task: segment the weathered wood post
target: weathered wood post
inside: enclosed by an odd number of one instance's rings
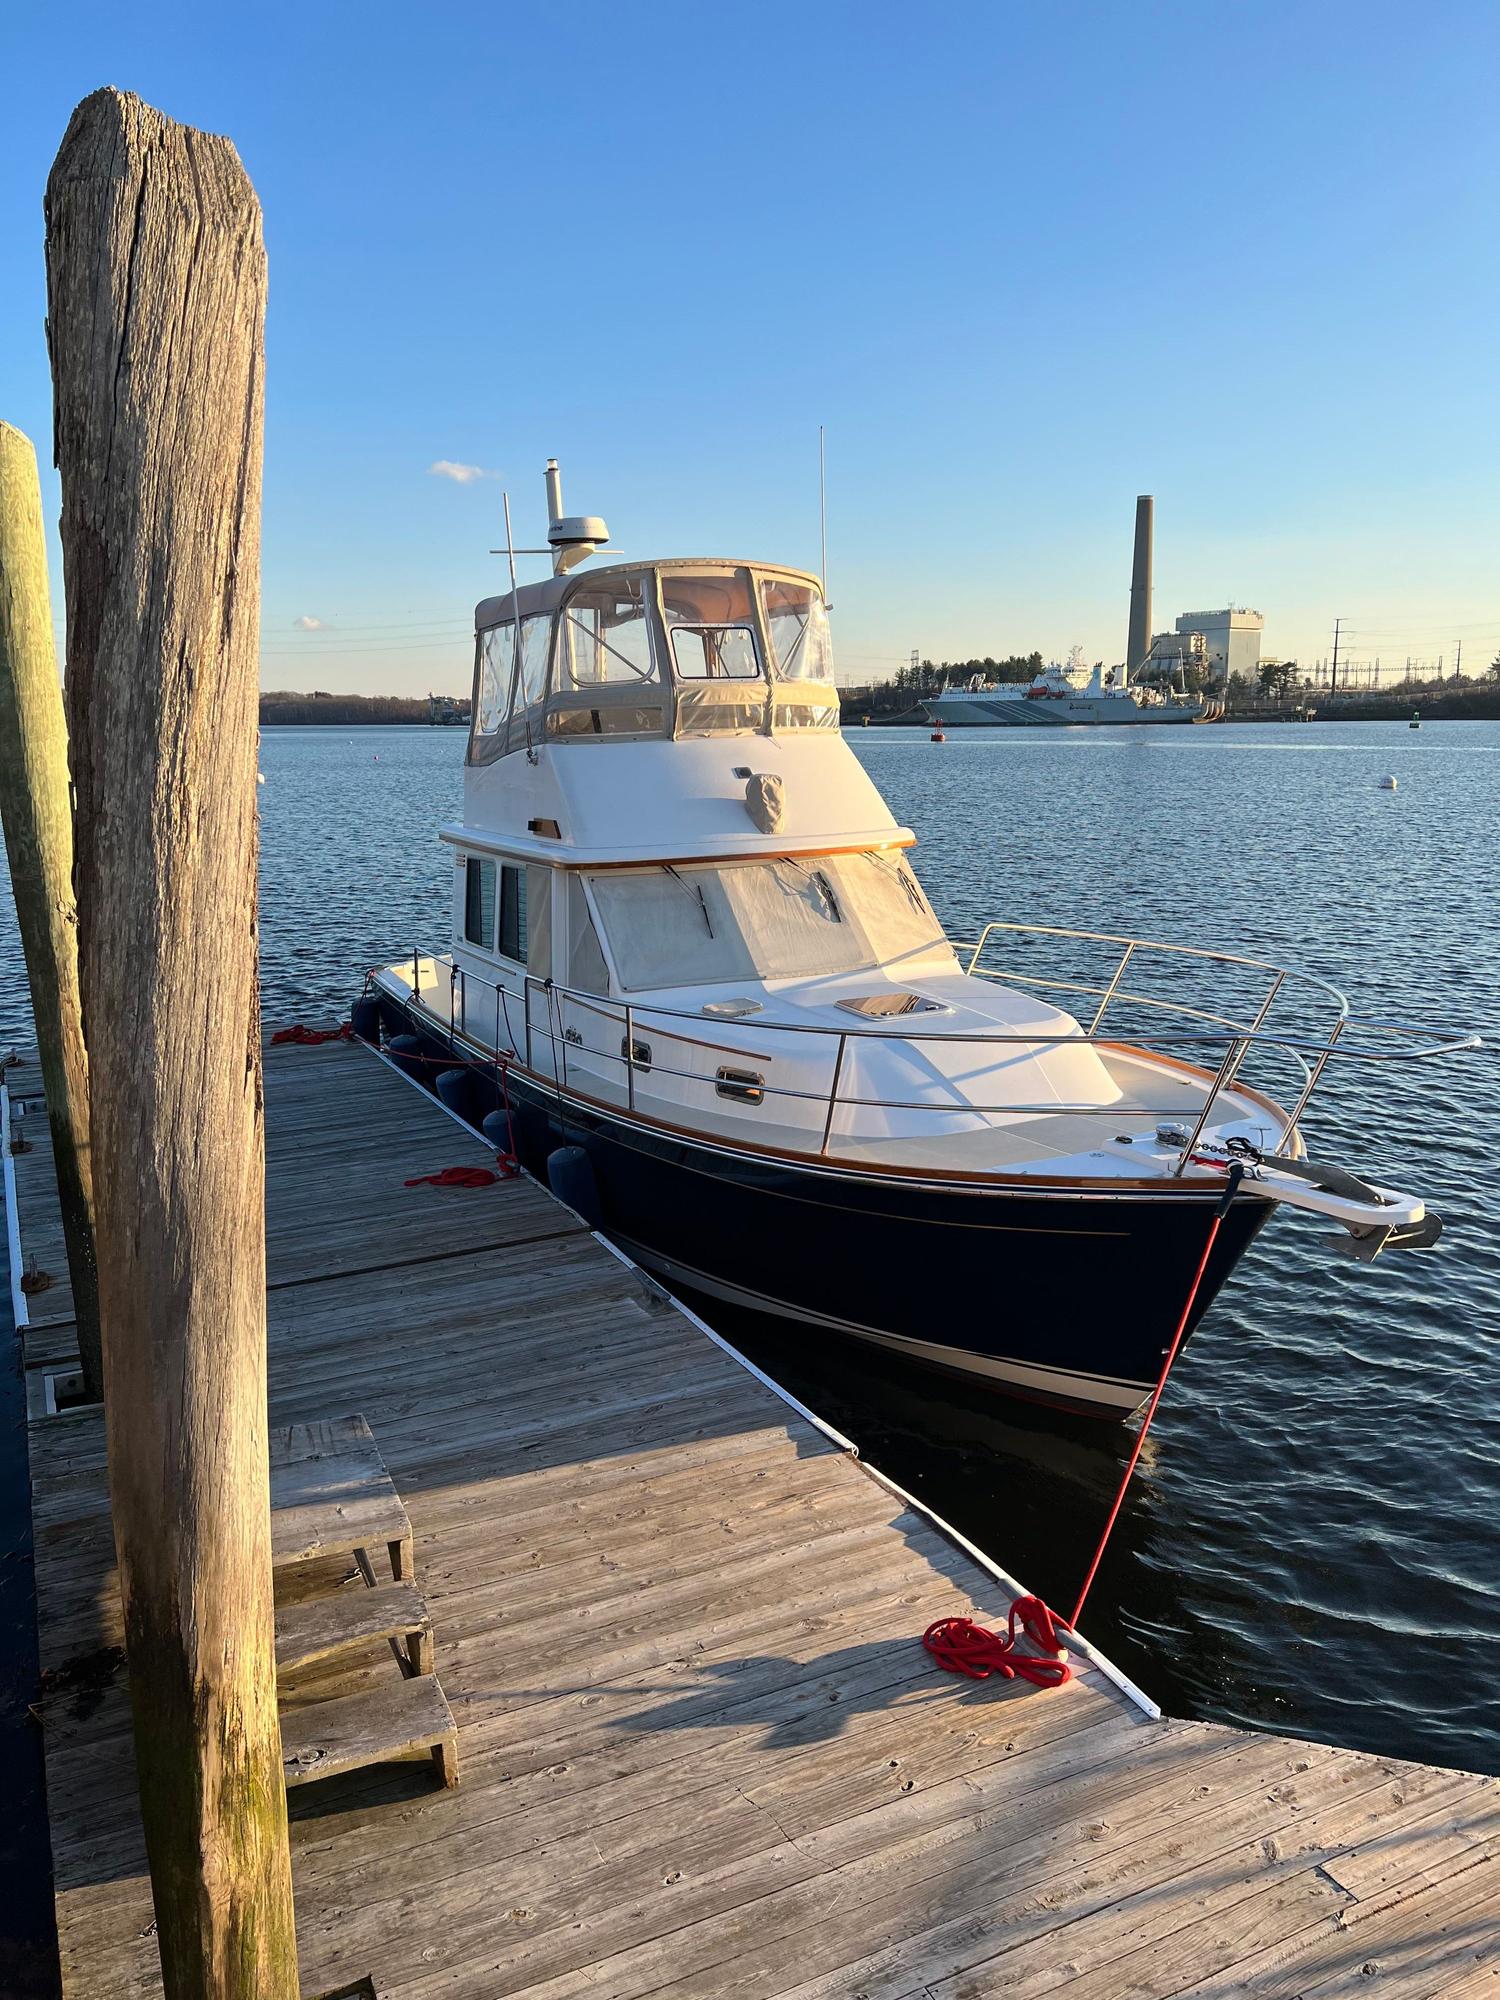
[[[96,1401],[102,1393],[90,1164],[87,1064],[80,1016],[72,828],[65,719],[54,645],[37,464],[33,445],[22,432],[0,421],[0,809],[35,1019],[85,1387]]]
[[[294,2000],[298,1983],[276,1698],[269,1522],[265,1339],[263,1118],[256,946],[256,713],[265,264],[258,202],[231,144],[171,122],[136,98],[105,89],[74,111],[46,192],[49,309],[68,618],[67,697],[71,732],[83,1016],[89,1056],[110,1489],[122,1584],[139,1780],[168,2000]]]

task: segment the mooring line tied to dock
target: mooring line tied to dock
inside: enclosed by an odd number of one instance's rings
[[[1024,1595],[1012,1604],[1006,1637],[962,1617],[936,1621],[923,1636],[923,1645],[944,1668],[979,1680],[997,1672],[1008,1678],[1021,1677],[1041,1686],[1059,1687],[1073,1677],[1060,1633],[1074,1634],[1115,1526],[1175,1359],[1183,1343],[1219,1231],[1244,1177],[1244,1162],[1236,1161],[1229,1167],[1223,1192],[1217,1202],[1188,1293],[1107,1518],[1069,1620],[1062,1619],[1037,1597]],[[1017,1653],[1017,1625],[1037,1652]]]
[[[302,1023],[297,1023],[274,1032],[270,1038],[272,1045],[320,1046],[327,1043],[353,1040],[353,1031],[351,1023],[347,1021],[331,1029],[314,1029]]]
[[[1006,1679],[1021,1678],[1043,1687],[1060,1687],[1073,1677],[1060,1631],[1067,1629],[1042,1599],[1029,1595],[1016,1599],[1011,1606],[1006,1637],[963,1617],[942,1619],[933,1623],[922,1636],[925,1648],[946,1669],[980,1681],[996,1674]],[[1018,1624],[1022,1634],[1038,1651],[1025,1653],[1017,1650]]]
[[[404,1184],[408,1188],[431,1185],[446,1188],[479,1188],[495,1184],[503,1177],[500,1172],[481,1167],[460,1165],[449,1167],[432,1174],[407,1179]]]

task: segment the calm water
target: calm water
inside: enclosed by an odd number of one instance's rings
[[[1085,1626],[1170,1711],[1292,1730],[1361,1747],[1500,1772],[1500,1237],[1500,1060],[1489,1051],[1425,1066],[1349,1067],[1325,1088],[1307,1133],[1314,1152],[1426,1195],[1448,1226],[1439,1249],[1356,1267],[1329,1254],[1312,1219],[1281,1215],[1262,1236],[1205,1322],[1167,1395]],[[1370,724],[1024,733],[859,731],[850,740],[899,817],[919,833],[919,870],[953,935],[973,935],[986,918],[1130,932],[1264,955],[1334,977],[1361,1012],[1459,1023],[1500,1037],[1500,725]],[[261,747],[263,1008],[268,1021],[342,1018],[365,967],[445,941],[450,866],[435,830],[458,813],[464,737],[458,730],[269,730]],[[723,1325],[883,1466],[1058,1605],[1070,1602],[1128,1448],[1127,1434],[984,1400],[861,1348],[774,1336],[720,1314]],[[23,1602],[27,1577],[19,1417],[13,1400],[0,1409],[9,1468],[0,1465],[0,1586]],[[9,896],[0,908],[0,1047],[31,1037]],[[13,1715],[32,1668],[14,1644],[5,1682]]]

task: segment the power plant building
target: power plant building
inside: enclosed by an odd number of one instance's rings
[[[1222,682],[1237,673],[1253,684],[1259,667],[1263,616],[1257,611],[1242,607],[1228,607],[1218,610],[1184,613],[1175,620],[1175,632],[1155,635],[1152,645],[1152,660],[1159,662],[1195,660],[1206,664],[1213,679]]]

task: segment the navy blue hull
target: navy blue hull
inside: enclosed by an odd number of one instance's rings
[[[1121,1418],[1138,1406],[1153,1386],[1197,1267],[1220,1190],[1112,1195],[1035,1192],[835,1168],[818,1162],[779,1159],[684,1136],[565,1098],[511,1073],[510,1086],[516,1149],[524,1165],[545,1180],[548,1159],[559,1146],[583,1149],[587,1195],[563,1191],[632,1257],[673,1285],[798,1322],[868,1339],[1004,1391],[1078,1411]],[[1222,1228],[1195,1305],[1195,1326],[1271,1211],[1254,1197],[1237,1200]],[[474,1070],[474,1123],[498,1101],[489,1076]],[[428,1073],[451,1053],[428,1036]]]

